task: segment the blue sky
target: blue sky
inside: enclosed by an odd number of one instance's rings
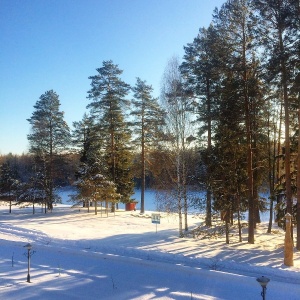
[[[154,96],[159,96],[161,78],[168,61],[174,55],[181,59],[184,53],[183,46],[193,41],[200,27],[207,27],[211,21],[214,8],[220,7],[226,0],[0,0],[0,154],[21,154],[28,151],[27,135],[30,130],[28,119],[34,110],[33,106],[43,93],[52,89],[60,96],[61,110],[65,112],[65,119],[71,128],[73,121],[80,121],[89,102],[86,98],[90,85],[88,77],[96,74],[96,68],[101,67],[104,60],[112,59],[123,71],[122,80],[134,86],[137,76],[154,87]]]

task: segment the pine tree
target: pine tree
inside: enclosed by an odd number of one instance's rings
[[[285,190],[285,198],[286,198],[284,210],[293,216],[293,204],[292,199],[293,193],[292,180],[292,170],[291,165],[292,161],[291,148],[291,120],[293,108],[299,107],[297,96],[294,89],[299,71],[299,31],[300,19],[299,0],[275,0],[271,1],[261,0],[252,0],[254,8],[260,14],[260,31],[264,31],[265,38],[261,38],[261,44],[264,48],[266,53],[268,82],[282,94],[284,113],[284,140],[284,183],[283,190]],[[299,186],[297,186],[297,220],[300,219],[300,197]],[[300,222],[298,220],[297,224],[297,249],[300,250]],[[289,266],[292,262],[287,260],[286,262]],[[285,252],[292,252],[292,247]],[[297,126],[299,128],[300,117]],[[300,172],[298,168],[298,178]]]
[[[31,126],[31,133],[27,136],[30,144],[30,152],[34,155],[37,166],[37,171],[43,172],[43,187],[46,197],[45,199],[48,209],[53,209],[53,202],[59,198],[55,194],[55,175],[58,170],[61,163],[61,156],[67,149],[70,143],[70,133],[68,125],[64,120],[64,113],[59,109],[60,105],[59,96],[52,90],[50,90],[41,95],[39,99],[34,106],[34,111],[28,121]]]
[[[73,144],[76,150],[80,152],[80,162],[85,163],[89,160],[89,156],[92,152],[93,143],[96,139],[97,138],[93,138],[92,133],[96,131],[94,129],[93,131],[94,123],[93,125],[93,120],[85,113],[81,121],[73,122],[72,141]]]
[[[9,163],[10,162],[6,162],[1,165],[0,166],[0,199],[2,199],[9,202],[9,213],[13,212],[12,211],[12,201],[17,199],[17,191],[19,186],[18,175],[17,173],[13,171]]]
[[[130,197],[133,193],[133,181],[131,172],[132,156],[130,149],[130,143],[131,133],[128,124],[125,119],[125,110],[128,106],[130,102],[126,98],[130,90],[130,86],[120,79],[122,73],[121,69],[111,61],[104,61],[102,67],[97,69],[97,74],[88,78],[91,79],[91,88],[88,92],[88,98],[92,102],[86,107],[90,109],[90,113],[95,123],[93,137],[101,136],[101,142],[97,151],[94,151],[94,156],[101,160],[102,168],[102,174],[115,184],[117,188],[117,192],[121,195],[121,201],[126,202],[130,201]]]
[[[293,26],[291,24],[297,19],[292,12],[295,7],[295,1],[291,0],[274,0],[270,1],[264,0],[253,0],[252,3],[260,15],[260,32],[264,31],[264,38],[261,38],[261,44],[264,48],[268,58],[267,73],[270,85],[273,82],[274,88],[277,86],[282,90],[283,96],[285,127],[285,176],[286,204],[287,212],[292,214],[292,195],[291,172],[291,168],[290,163],[291,159],[290,148],[290,106],[291,104],[289,92],[291,85],[294,79],[294,70],[295,66],[292,62],[292,56],[291,47],[295,42],[295,34],[292,34],[293,30]]]
[[[198,128],[198,135],[199,141],[207,145],[206,148],[207,158],[205,162],[206,170],[206,226],[212,226],[212,201],[211,180],[211,157],[210,159],[211,152],[214,116],[218,110],[217,108],[218,102],[218,89],[220,85],[220,69],[222,61],[222,54],[219,50],[220,41],[216,30],[212,25],[207,29],[201,28],[198,35],[191,44],[184,47],[185,51],[184,60],[180,67],[181,72],[184,78],[186,78],[186,83],[188,90],[193,91],[193,95],[196,106],[195,111],[197,115],[197,124],[202,124]]]
[[[43,174],[42,174],[36,170],[36,166],[34,164],[33,170],[34,168],[33,173],[31,177],[29,177],[27,181],[20,182],[18,186],[18,191],[17,204],[27,203],[32,203],[32,211],[34,215],[35,213],[35,207],[36,203],[43,204],[45,204],[45,196],[44,181]]]
[[[240,226],[241,212],[245,212],[247,205],[245,192],[247,189],[245,182],[247,182],[246,153],[246,145],[244,135],[244,129],[241,125],[243,122],[243,104],[239,101],[240,95],[238,88],[239,84],[238,76],[231,72],[226,77],[222,83],[222,88],[221,99],[219,109],[219,115],[215,129],[214,144],[211,155],[214,159],[211,163],[212,188],[215,200],[214,205],[215,209],[221,211],[226,227],[226,243],[229,243],[229,223],[232,223],[233,214],[237,212],[238,218],[238,223]],[[241,229],[239,225],[240,242],[241,240]]]
[[[159,106],[157,99],[152,97],[153,90],[151,86],[146,84],[147,83],[139,78],[137,78],[136,84],[133,88],[134,95],[134,99],[132,101],[133,109],[130,114],[135,117],[132,123],[136,137],[135,141],[141,150],[141,166],[142,164],[141,173],[141,213],[145,213],[145,200],[144,196],[145,192],[145,181],[147,168],[146,164],[147,158],[146,160],[147,154],[151,147],[159,137],[160,128],[164,123],[164,114],[162,110]]]
[[[255,103],[255,97],[251,97],[249,87],[251,83],[251,71],[253,63],[253,56],[254,52],[253,43],[254,38],[253,29],[256,21],[250,8],[248,0],[228,0],[222,7],[220,11],[216,14],[214,20],[217,28],[225,42],[227,51],[225,69],[234,71],[237,76],[238,81],[239,99],[244,105],[243,113],[244,117],[244,126],[246,135],[247,147],[248,199],[249,218],[248,239],[248,243],[254,243],[255,213],[258,207],[258,203],[255,180],[254,168],[255,164],[253,151],[254,147],[254,115],[255,110],[258,111],[258,107]]]
[[[79,179],[74,183],[78,190],[78,194],[75,195],[76,200],[82,201],[82,198],[88,205],[88,212],[89,210],[89,203],[92,202],[94,203],[95,211],[96,216],[98,211],[97,205],[99,201],[102,202],[104,201],[106,204],[106,208],[108,208],[108,203],[110,202],[113,204],[119,201],[121,196],[116,190],[116,185],[112,181],[108,180],[105,176],[101,174],[101,163],[94,162],[94,164],[90,166],[82,162],[80,169],[78,171],[79,175]]]

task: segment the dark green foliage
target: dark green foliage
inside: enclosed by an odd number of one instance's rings
[[[19,183],[18,178],[19,177],[16,171],[12,169],[9,162],[7,162],[0,165],[0,200],[8,201],[9,203],[9,211],[11,214],[12,205],[12,201],[16,200],[17,196],[17,192]]]
[[[27,136],[30,144],[30,152],[34,155],[36,170],[42,174],[42,184],[45,195],[47,205],[49,209],[53,209],[53,203],[57,198],[55,192],[55,188],[58,184],[55,180],[61,171],[61,166],[63,161],[62,156],[67,150],[70,143],[70,135],[69,128],[63,118],[64,113],[59,110],[60,103],[58,95],[51,89],[41,96],[34,106],[35,109],[31,116],[28,120],[31,126],[31,133]]]
[[[133,192],[133,182],[131,170],[132,158],[130,144],[131,132],[125,118],[125,110],[128,106],[130,102],[125,98],[130,91],[130,86],[120,79],[122,72],[112,61],[104,61],[102,67],[97,69],[97,75],[89,77],[91,80],[91,88],[88,93],[88,98],[92,102],[86,107],[90,109],[90,114],[93,120],[93,125],[90,129],[89,135],[93,137],[91,141],[94,147],[90,147],[90,154],[84,154],[89,157],[88,162],[90,165],[95,160],[100,161],[102,174],[116,185],[118,194],[121,194],[121,201],[124,202],[130,201],[130,197]]]
[[[80,162],[84,163],[88,162],[89,158],[89,155],[94,152],[92,147],[95,147],[95,143],[97,145],[96,141],[97,139],[98,141],[97,136],[93,136],[93,133],[95,133],[93,120],[86,115],[88,114],[84,114],[82,121],[74,122],[73,123],[74,131],[73,129],[72,136],[72,141],[75,148],[80,154]]]
[[[258,209],[258,188],[261,184],[262,176],[257,170],[262,169],[265,152],[258,151],[266,141],[263,129],[265,125],[263,120],[266,109],[263,94],[263,83],[261,79],[261,64],[255,52],[258,48],[255,39],[255,31],[258,20],[250,6],[250,1],[244,0],[226,1],[219,11],[215,10],[213,22],[208,29],[201,28],[193,43],[185,47],[184,61],[181,66],[181,72],[186,77],[186,81],[195,98],[195,105],[198,116],[197,121],[199,125],[199,136],[203,146],[202,156],[206,172],[207,200],[207,224],[209,224],[210,202],[210,195],[212,191],[214,198],[214,208],[233,212],[240,211],[248,204],[249,214],[249,242],[254,243],[255,214]],[[245,199],[245,190],[249,194]]]
[[[66,150],[69,145],[70,139],[69,127],[64,120],[64,113],[59,110],[60,103],[58,95],[51,89],[41,96],[34,106],[35,110],[32,115],[28,120],[31,126],[31,133],[27,136],[30,144],[30,152],[35,155],[44,156],[61,153]]]
[[[265,32],[265,38],[260,38],[260,42],[265,52],[266,80],[278,94],[284,111],[284,141],[284,160],[283,162],[284,168],[281,176],[278,167],[277,175],[278,179],[276,183],[278,192],[277,199],[277,209],[280,208],[279,215],[285,212],[293,214],[293,196],[297,194],[299,208],[297,212],[299,220],[300,212],[300,203],[299,180],[296,187],[294,177],[295,173],[293,163],[293,145],[291,145],[291,132],[293,120],[295,117],[295,110],[299,108],[298,94],[294,87],[297,76],[299,72],[299,1],[291,0],[270,1],[262,0],[252,0],[253,7],[260,16],[260,21],[258,29]],[[297,228],[297,233],[298,237],[297,244],[297,248],[300,249],[300,224],[298,221]],[[300,174],[300,164],[296,166],[298,181]],[[286,199],[282,202],[283,194]],[[297,126],[299,128],[299,121]]]
[[[161,140],[162,134],[162,125],[164,125],[164,120],[165,114],[159,106],[157,99],[153,98],[152,95],[153,90],[151,86],[147,84],[139,78],[137,78],[137,82],[133,90],[134,94],[134,98],[132,101],[133,111],[132,109],[131,114],[134,118],[133,122],[131,123],[136,137],[134,142],[140,150],[141,168],[141,172],[137,175],[141,180],[141,213],[144,213],[145,209],[145,201],[144,196],[145,188],[146,172],[150,170],[149,165],[145,165],[149,159],[149,153],[154,146]]]
[[[93,201],[95,209],[95,214],[97,214],[97,202],[106,202],[107,207],[109,202],[114,203],[118,202],[122,196],[116,192],[116,185],[111,181],[101,174],[101,164],[96,162],[90,166],[86,164],[82,163],[78,171],[78,180],[73,184],[77,187],[78,193],[73,197],[76,202],[84,202],[85,206],[89,207],[89,203]]]
[[[202,125],[198,127],[198,140],[207,145],[207,150],[208,158],[205,163],[206,167],[206,178],[205,182],[206,190],[206,225],[210,227],[212,223],[211,214],[212,216],[211,195],[211,168],[210,163],[211,159],[209,158],[211,150],[212,137],[215,121],[218,114],[218,105],[221,69],[223,65],[223,54],[219,51],[221,48],[218,43],[220,43],[219,36],[212,24],[208,29],[201,28],[198,35],[193,42],[185,47],[185,53],[184,60],[180,68],[182,74],[185,79],[185,87],[194,98],[193,106],[197,117],[196,121]]]

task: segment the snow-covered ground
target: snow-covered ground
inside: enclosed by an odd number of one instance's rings
[[[300,299],[300,252],[294,251],[294,267],[283,266],[283,254],[284,232],[274,226],[272,234],[266,234],[266,223],[260,224],[256,231],[256,242],[253,246],[247,243],[247,234],[243,236],[244,241],[239,244],[233,236],[231,245],[226,245],[223,237],[208,239],[178,238],[178,221],[176,216],[161,214],[161,224],[156,225],[151,223],[151,210],[142,215],[137,212],[127,212],[121,210],[109,215],[99,213],[95,215],[92,208],[89,214],[84,208],[72,208],[64,203],[55,207],[52,213],[43,214],[39,208],[33,216],[31,208],[13,208],[13,212],[9,215],[7,206],[0,206],[0,299],[10,300],[33,299],[45,300],[88,299],[217,299],[261,299],[261,288],[255,279],[263,275],[271,279],[267,289],[266,299],[274,300],[278,299]],[[27,274],[27,251],[24,247],[28,242],[32,244],[34,253],[31,258],[31,283],[26,282]],[[194,228],[204,222],[201,217],[190,216],[189,221],[190,228]]]

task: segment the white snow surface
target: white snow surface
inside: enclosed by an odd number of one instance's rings
[[[202,299],[210,300],[225,299],[241,299],[245,300],[262,299],[260,285],[255,279],[264,275],[271,280],[267,287],[266,300],[287,300],[300,299],[300,254],[294,249],[294,267],[288,267],[283,264],[284,254],[284,232],[274,224],[271,235],[266,233],[267,223],[258,224],[255,234],[256,242],[252,245],[247,243],[247,232],[243,232],[243,242],[238,242],[235,234],[231,238],[231,243],[227,246],[224,236],[210,239],[199,239],[191,237],[178,238],[178,217],[161,213],[161,222],[157,226],[151,222],[151,210],[142,215],[138,212],[127,212],[120,209],[114,214],[94,214],[92,207],[89,214],[85,208],[72,208],[67,204],[56,205],[52,213],[44,214],[39,207],[33,216],[31,207],[25,208],[14,207],[10,215],[6,204],[0,207],[0,299],[10,300],[35,299],[43,300],[102,299]],[[191,230],[204,222],[203,217],[190,215],[188,221]],[[28,269],[27,249],[23,247],[28,243],[32,244],[30,267],[30,283],[26,282]]]

